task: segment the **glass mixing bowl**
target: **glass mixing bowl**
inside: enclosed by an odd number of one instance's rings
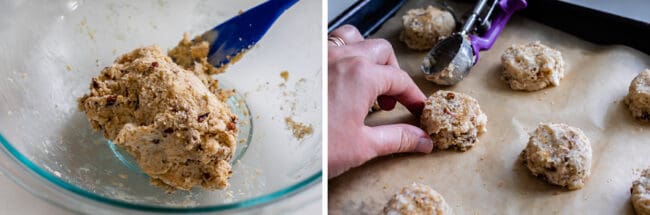
[[[165,49],[173,48],[186,32],[196,35],[261,2],[253,1],[73,1],[2,1],[0,5],[0,117],[0,169],[23,187],[46,200],[76,211],[95,214],[107,213],[188,212],[267,212],[290,211],[309,202],[320,201],[321,164],[322,90],[321,50],[322,38],[320,1],[301,1],[288,10],[258,44],[224,74],[216,76],[222,87],[235,89],[238,94],[230,98],[229,104],[240,117],[240,142],[233,160],[233,174],[228,189],[213,191],[196,189],[168,194],[163,190],[149,184],[149,178],[138,169],[129,156],[92,129],[84,114],[77,109],[76,99],[87,92],[91,78],[120,55],[137,47],[156,44]],[[301,139],[294,137],[285,119],[312,125],[313,133]],[[288,71],[289,76],[286,80],[280,75],[282,71]]]

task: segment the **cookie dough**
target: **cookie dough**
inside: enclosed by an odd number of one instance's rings
[[[209,43],[201,40],[200,36],[197,36],[194,41],[189,38],[189,34],[185,33],[182,39],[177,46],[170,50],[168,54],[176,64],[185,68],[198,74],[218,74],[223,72],[223,70],[218,69],[209,64],[207,60],[207,56],[209,51]]]
[[[419,8],[410,10],[402,17],[404,28],[400,35],[400,40],[405,42],[408,47],[415,50],[428,50],[434,47],[434,46],[440,38],[449,36],[454,30],[456,26],[455,20],[451,13],[429,5],[427,8]]]
[[[553,184],[566,187],[572,190],[582,188],[590,174],[591,167],[592,153],[591,145],[585,134],[578,128],[559,123],[541,123],[531,135],[527,145],[520,155],[523,165],[527,167],[533,174]]]
[[[228,179],[232,173],[229,162],[235,150],[237,134],[236,117],[230,110],[227,105],[214,94],[209,86],[216,87],[216,83],[206,79],[207,74],[198,74],[199,70],[189,71],[176,64],[172,59],[163,53],[159,47],[155,45],[136,49],[116,59],[113,65],[102,70],[100,75],[93,78],[89,88],[91,92],[78,99],[79,109],[84,112],[95,130],[102,131],[105,137],[124,149],[135,158],[142,171],[150,176],[152,184],[160,186],[171,192],[175,189],[188,190],[195,186],[200,186],[207,189],[222,189],[228,186]],[[197,68],[197,64],[187,68]]]
[[[217,68],[213,66],[208,62],[207,57],[209,50],[209,43],[202,40],[200,36],[195,37],[193,40],[190,39],[189,34],[185,33],[182,40],[178,44],[178,45],[168,52],[169,57],[171,57],[172,61],[187,70],[194,72],[208,88],[212,92],[222,100],[225,100],[234,93],[233,91],[219,88],[218,81],[212,78],[211,75],[219,74],[224,72],[228,65]]]
[[[403,188],[400,193],[394,195],[383,209],[383,214],[388,215],[433,215],[431,214],[440,215],[449,215],[453,214],[452,210],[446,202],[440,193],[425,185],[413,183],[411,186]]]
[[[434,148],[441,149],[446,149],[451,147],[461,151],[465,151],[472,147],[478,141],[477,136],[487,131],[486,127],[487,117],[481,110],[478,101],[468,95],[462,93],[440,90],[433,94],[426,100],[425,107],[421,116],[421,125],[425,132],[429,134],[432,139],[434,144]]]
[[[646,69],[633,79],[629,87],[629,91],[627,97],[625,98],[625,102],[635,118],[639,119],[643,121],[650,122],[650,69]]]
[[[551,86],[559,86],[561,80],[564,76],[564,61],[560,52],[554,49],[548,47],[538,41],[520,45],[513,45],[505,51],[501,58],[504,69],[502,73],[501,79],[507,82],[513,90],[536,91]]]
[[[638,180],[634,181],[631,190],[631,199],[633,206],[635,210],[638,215],[650,215],[650,169],[645,169]]]

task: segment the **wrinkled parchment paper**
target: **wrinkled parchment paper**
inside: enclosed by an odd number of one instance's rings
[[[637,178],[641,169],[650,167],[650,123],[642,123],[632,118],[623,100],[632,79],[644,69],[650,67],[650,56],[625,46],[597,46],[568,34],[515,15],[491,49],[481,53],[480,60],[467,77],[457,85],[446,89],[467,93],[478,100],[482,109],[488,117],[487,133],[480,136],[477,144],[467,152],[439,151],[427,155],[419,154],[404,154],[378,158],[329,181],[329,214],[378,214],[390,197],[403,187],[415,182],[428,185],[442,194],[456,214],[634,214],[630,201],[631,182]],[[517,159],[527,142],[529,135],[540,122],[560,122],[581,128],[591,141],[593,150],[592,173],[584,188],[572,191],[548,184],[534,177]],[[501,69],[500,56],[507,47],[514,43],[525,43],[537,40],[561,51],[566,63],[566,74],[560,85],[535,92],[512,91],[505,82],[498,79]],[[408,50],[398,37],[401,27],[401,16],[409,9],[427,4],[425,1],[410,1],[372,37],[388,39],[393,45],[402,68],[409,73],[425,94],[429,95],[440,88],[425,80],[418,68],[425,53]],[[370,125],[403,122],[418,124],[403,106],[398,106],[394,111],[372,113],[365,122]]]

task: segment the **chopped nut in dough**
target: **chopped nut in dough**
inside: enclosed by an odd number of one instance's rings
[[[650,169],[645,169],[642,173],[638,180],[634,181],[631,190],[631,199],[633,206],[635,210],[638,215],[650,215]]]

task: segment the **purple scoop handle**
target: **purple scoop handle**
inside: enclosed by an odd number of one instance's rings
[[[491,26],[483,35],[479,36],[474,35],[470,35],[470,39],[472,46],[475,58],[474,63],[478,62],[479,56],[479,51],[486,50],[492,47],[492,46],[503,29],[513,13],[522,9],[527,6],[526,0],[500,0],[498,3],[498,10],[496,13]]]

